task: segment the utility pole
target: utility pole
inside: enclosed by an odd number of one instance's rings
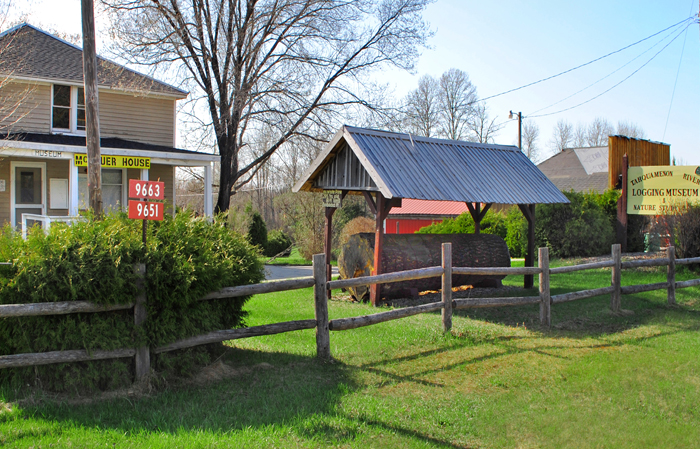
[[[83,43],[83,65],[86,120],[86,144],[88,160],[88,186],[89,206],[97,217],[102,216],[101,163],[99,117],[96,51],[95,39],[94,10],[93,0],[81,0]]]
[[[516,113],[518,118],[518,147],[522,152],[522,114],[523,113],[520,112]],[[513,119],[514,114],[511,109],[509,115],[509,119]]]

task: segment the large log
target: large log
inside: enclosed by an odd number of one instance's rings
[[[381,272],[388,273],[429,267],[440,266],[442,262],[442,243],[452,243],[452,267],[510,267],[510,255],[505,241],[497,235],[485,234],[387,234],[384,241]],[[362,233],[353,235],[342,248],[338,263],[341,279],[346,279],[369,276],[373,270],[374,234]],[[441,277],[423,279],[384,284],[381,291],[384,298],[394,298],[414,296],[419,292],[429,290],[439,290],[441,286]],[[472,285],[476,287],[499,287],[505,275],[465,275],[453,274],[452,286]],[[352,296],[358,300],[367,299],[369,294],[368,285],[348,288]]]

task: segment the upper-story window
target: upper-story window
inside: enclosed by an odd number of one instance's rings
[[[52,130],[57,132],[76,133],[81,134],[85,132],[86,119],[85,112],[84,89],[81,87],[62,85],[54,85],[52,99]]]

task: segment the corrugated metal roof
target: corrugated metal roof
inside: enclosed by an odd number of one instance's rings
[[[313,185],[314,180],[333,157],[342,140],[346,141],[386,198],[410,198],[428,200],[515,204],[550,203],[567,203],[567,199],[552,183],[517,147],[418,137],[405,134],[344,126],[294,187],[294,191],[303,190],[316,190]]]
[[[468,209],[465,202],[447,201],[438,201],[409,199],[403,199],[401,207],[393,207],[389,213],[389,216],[396,215],[425,215],[448,216],[457,216],[467,211]]]

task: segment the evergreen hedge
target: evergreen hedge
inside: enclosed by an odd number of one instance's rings
[[[136,295],[134,264],[143,261],[147,266],[146,282],[148,319],[143,330],[133,325],[133,310],[40,317],[7,318],[0,321],[0,355],[75,349],[104,350],[133,347],[146,343],[152,348],[211,331],[244,326],[245,312],[241,309],[248,297],[207,301],[196,300],[209,292],[228,286],[256,283],[264,278],[261,265],[256,256],[257,250],[242,237],[228,230],[222,221],[209,222],[184,213],[149,224],[146,248],[141,241],[141,222],[128,219],[124,213],[98,220],[88,219],[69,226],[55,224],[47,236],[37,227],[31,230],[26,241],[6,226],[0,237],[0,260],[13,262],[12,266],[0,266],[0,304],[86,300],[101,304],[131,303]],[[88,389],[111,389],[131,384],[133,377],[133,359],[122,359],[0,370],[0,383],[14,387],[37,385],[52,391],[75,391]],[[207,352],[195,349],[156,357],[153,361],[156,368],[181,372],[183,366],[191,366],[194,360],[206,362]]]

